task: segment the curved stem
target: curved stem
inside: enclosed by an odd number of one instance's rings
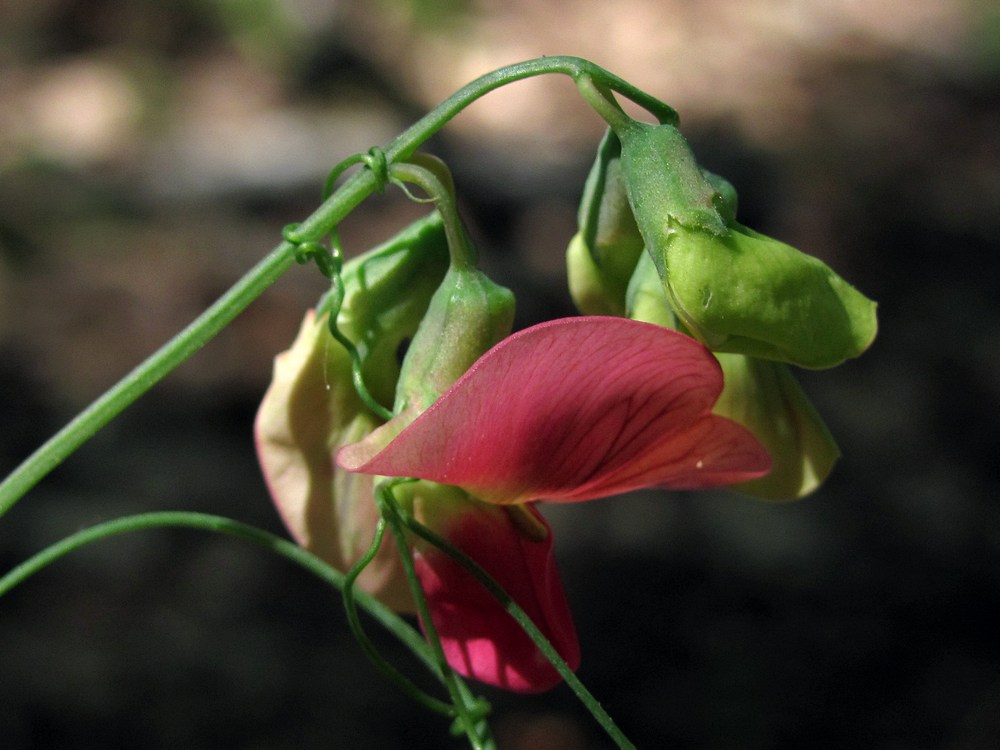
[[[621,108],[610,92],[605,87],[598,85],[590,75],[581,75],[576,80],[578,90],[583,97],[616,133],[628,127],[633,121]]]
[[[553,56],[537,58],[503,67],[479,77],[454,93],[381,149],[389,165],[407,159],[427,140],[464,109],[483,96],[505,85],[529,78],[549,74],[564,74],[576,81],[582,76],[587,75],[608,89],[618,93],[644,108],[664,123],[676,124],[678,117],[676,111],[661,101],[590,61],[573,56]],[[330,203],[338,198],[353,208],[378,187],[378,178],[369,170],[363,170],[349,178],[327,203],[323,204],[299,229],[299,237],[304,240],[317,239],[343,218],[338,206]]]
[[[243,539],[285,557],[339,590],[343,588],[345,576],[310,552],[290,541],[266,531],[226,517],[192,512],[159,512],[122,517],[82,530],[41,551],[0,577],[0,597],[7,592],[58,559],[88,544],[122,534],[157,528],[182,527],[224,534]],[[426,642],[416,630],[389,608],[367,593],[358,590],[354,595],[358,604],[416,655],[435,675],[441,677],[437,661]]]
[[[407,162],[397,162],[389,170],[391,180],[415,184],[425,191],[442,217],[452,268],[467,269],[475,267],[476,259],[475,249],[463,225],[456,203],[455,197],[443,180],[432,170],[418,164]]]

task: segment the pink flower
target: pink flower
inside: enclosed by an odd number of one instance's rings
[[[485,354],[428,409],[415,417],[402,415],[336,453],[339,467],[364,474],[413,477],[459,488],[473,498],[438,508],[431,499],[414,505],[416,515],[480,563],[530,615],[573,669],[580,651],[551,556],[551,533],[531,503],[584,501],[647,487],[679,489],[704,488],[743,482],[767,474],[771,458],[746,428],[711,413],[723,387],[722,369],[703,345],[673,330],[621,318],[581,316],[540,324],[508,337]],[[543,690],[555,684],[559,677],[504,610],[467,572],[439,551],[421,546],[416,551],[417,569],[449,662],[459,673],[516,691]]]

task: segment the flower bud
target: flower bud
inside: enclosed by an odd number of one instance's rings
[[[633,121],[618,130],[622,145],[622,172],[636,220],[678,319],[691,334],[716,351],[733,352],[815,368],[831,367],[863,352],[875,337],[877,326],[874,304],[817,259],[736,223],[730,214],[736,199],[717,189],[699,166],[680,132],[671,125],[655,126]]]
[[[510,290],[496,284],[476,268],[451,265],[434,295],[405,355],[397,387],[394,414],[415,414],[425,410],[463,374],[467,371],[480,356],[511,332],[514,314],[514,298]]]
[[[570,293],[577,307],[584,315],[624,315],[626,288],[643,248],[643,242],[629,204],[621,173],[621,144],[613,132],[608,131],[600,144],[595,161],[586,181],[579,211],[579,231],[572,239],[567,251],[567,263]]]
[[[332,338],[327,324],[328,314],[309,311],[291,348],[275,358],[274,377],[257,414],[255,432],[258,457],[275,504],[295,541],[344,572],[353,565],[371,544],[378,515],[373,499],[374,476],[350,473],[337,467],[332,458],[338,446],[362,439],[382,423],[360,400],[353,383],[351,360],[346,350]],[[399,371],[396,353],[401,341],[413,335],[447,263],[448,252],[440,219],[435,214],[418,222],[382,246],[348,263],[343,270],[344,297],[338,320],[340,330],[357,345],[369,391],[383,403],[391,399]],[[360,576],[359,585],[396,609],[410,609],[412,600],[397,558],[390,545],[386,545]]]

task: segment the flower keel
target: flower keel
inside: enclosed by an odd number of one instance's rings
[[[479,565],[535,623],[572,670],[577,668],[580,660],[580,648],[572,618],[552,554],[552,535],[546,522],[534,507],[504,508],[478,502],[457,488],[421,482],[413,486],[413,506],[416,517]],[[415,568],[431,612],[431,617],[449,664],[462,675],[514,692],[542,692],[559,683],[560,675],[503,605],[468,571],[451,556],[422,540],[414,545]],[[524,520],[516,517],[523,512],[529,516]]]

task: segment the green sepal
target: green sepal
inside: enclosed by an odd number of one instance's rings
[[[824,482],[840,455],[839,449],[824,422],[788,367],[783,363],[757,359],[743,355],[719,353],[717,357],[724,372],[724,389],[713,411],[718,415],[727,417],[749,429],[772,457],[772,471],[763,477],[731,488],[759,499],[781,500],[798,499],[814,491]]]
[[[397,386],[394,413],[414,414],[425,410],[489,349],[510,333],[514,316],[514,297],[511,291],[495,283],[474,267],[452,265],[434,294],[405,355]]]
[[[717,192],[698,163],[686,140],[677,128],[670,124],[654,125],[631,120],[628,126],[616,131],[621,140],[621,166],[628,196],[640,232],[651,250],[658,248],[674,226],[703,230],[716,235],[725,235],[727,227],[716,206]],[[654,258],[661,273],[665,270],[654,253]]]

